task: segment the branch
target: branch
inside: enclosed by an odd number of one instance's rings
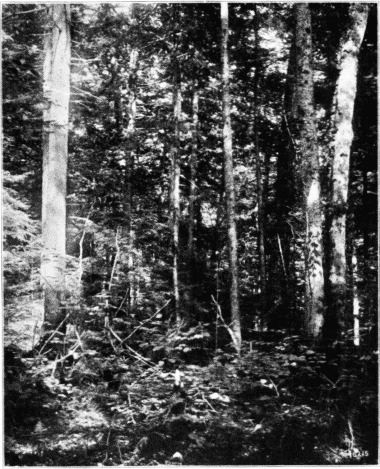
[[[53,332],[47,340],[43,345],[40,350],[39,353],[40,355],[42,352],[42,351],[45,347],[50,341],[59,329],[64,323],[68,318],[70,316],[71,312],[69,312],[66,316]]]
[[[222,317],[220,305],[217,303],[213,295],[211,295],[211,297],[213,301],[217,308],[217,312],[218,316],[221,320],[225,328],[226,328],[230,335],[234,346],[239,356],[240,349],[238,343],[238,342],[233,331],[230,327],[225,321],[223,317]]]
[[[140,360],[144,362],[146,364],[150,366],[151,366],[152,363],[154,367],[156,365],[154,364],[147,359],[145,358],[133,349],[126,344],[124,344],[130,351],[132,353]],[[119,342],[122,342],[122,340],[110,326],[104,328],[111,333]]]
[[[119,228],[118,226],[115,237],[115,242],[116,252],[113,267],[111,273],[108,290],[111,291],[113,278],[114,276],[118,260],[120,253],[120,248],[118,239],[119,233]]]
[[[138,330],[145,324],[151,320],[159,313],[170,303],[171,299],[169,299],[161,308],[150,317],[146,320],[141,323],[135,330],[131,332],[131,334],[124,339],[122,341],[120,344],[121,345],[126,341]]]
[[[2,21],[5,22],[16,16],[23,15],[21,14],[26,14],[38,11],[42,11],[42,9],[43,8],[39,7],[31,10],[30,10],[18,12],[11,14],[5,17],[4,17]],[[46,8],[46,7],[44,8],[45,10]]]

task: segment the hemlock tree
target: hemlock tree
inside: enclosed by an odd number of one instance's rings
[[[297,65],[296,104],[295,115],[298,126],[300,169],[303,184],[302,191],[302,203],[306,226],[305,247],[305,326],[307,333],[315,337],[320,334],[323,322],[324,300],[324,278],[322,262],[322,217],[319,172],[319,163],[316,121],[314,103],[314,88],[312,59],[313,55],[312,44],[311,19],[309,4],[295,4],[296,28],[296,55]]]
[[[233,167],[232,136],[231,121],[231,108],[229,86],[229,65],[228,44],[229,26],[228,3],[221,3],[221,25],[222,29],[221,46],[222,74],[223,138],[224,178],[226,205],[229,257],[230,281],[230,291],[231,329],[233,333],[234,346],[239,354],[241,347],[241,326],[240,321],[239,298],[238,271],[237,238],[235,215],[235,193]]]
[[[331,208],[330,249],[331,247],[330,259],[328,311],[328,320],[331,327],[326,333],[334,336],[345,331],[345,314],[347,289],[346,278],[347,271],[346,248],[346,227],[350,155],[353,138],[353,129],[352,124],[357,85],[358,59],[360,50],[367,24],[369,7],[365,4],[353,3],[349,7],[349,14],[350,22],[347,30],[342,40],[338,60],[339,74],[336,86],[333,121],[335,129],[333,144]]]
[[[41,265],[41,272],[44,289],[45,327],[47,329],[58,325],[62,318],[61,296],[65,282],[66,207],[67,162],[68,154],[68,130],[69,114],[71,42],[70,33],[70,6],[63,4],[53,4],[47,8],[47,22],[44,42],[43,89],[45,108],[43,116],[43,167],[42,210],[42,235],[43,245]]]

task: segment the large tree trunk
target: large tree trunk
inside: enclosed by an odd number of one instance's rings
[[[350,25],[343,39],[339,56],[339,76],[337,82],[334,119],[335,131],[333,145],[331,213],[330,243],[331,249],[330,262],[328,310],[328,323],[329,327],[326,331],[327,336],[336,337],[345,331],[346,321],[345,314],[347,290],[346,277],[346,226],[350,154],[353,137],[352,123],[357,84],[358,59],[360,47],[363,40],[368,18],[368,4],[351,3],[349,7]]]
[[[224,174],[228,234],[229,256],[230,282],[230,300],[231,316],[232,322],[231,327],[234,337],[234,346],[240,354],[241,342],[241,331],[239,301],[238,268],[237,245],[237,236],[235,218],[235,193],[233,167],[232,138],[231,117],[231,109],[229,87],[229,67],[228,44],[229,26],[228,7],[228,3],[221,3],[221,18],[222,34],[221,43],[222,65],[222,93],[223,115],[223,140]]]
[[[297,85],[296,98],[296,115],[298,123],[299,141],[299,152],[301,167],[301,175],[303,184],[302,199],[306,226],[305,247],[305,325],[307,333],[315,337],[320,334],[323,322],[324,312],[324,278],[322,264],[322,216],[320,192],[318,145],[317,144],[317,131],[314,104],[314,91],[312,57],[313,53],[312,47],[311,18],[309,4],[295,4],[296,22]]]
[[[63,4],[54,4],[48,7],[47,22],[44,44],[44,60],[43,71],[44,77],[43,90],[46,107],[43,117],[43,183],[42,206],[42,235],[43,245],[41,267],[42,282],[44,287],[45,329],[55,328],[62,321],[62,313],[61,296],[65,282],[66,224],[66,194],[67,174],[70,74],[70,6]]]

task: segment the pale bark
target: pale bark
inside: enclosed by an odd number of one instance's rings
[[[350,155],[353,138],[353,131],[352,124],[357,85],[358,60],[360,48],[363,40],[368,18],[368,4],[351,3],[349,7],[349,14],[351,23],[343,39],[339,56],[339,76],[337,82],[335,98],[334,120],[335,130],[333,145],[331,219],[330,239],[331,247],[331,263],[329,277],[330,284],[329,301],[329,321],[338,331],[327,331],[337,336],[345,330],[345,311],[347,298],[346,263],[346,225]]]
[[[132,228],[133,206],[133,190],[132,179],[136,148],[135,124],[136,118],[137,80],[138,58],[138,50],[131,47],[129,63],[129,89],[127,107],[128,120],[126,136],[125,155],[125,190],[124,194],[125,230],[127,261],[128,270],[127,277],[127,298],[128,308],[133,304],[134,294],[133,255],[133,237]]]
[[[314,91],[312,58],[313,54],[312,45],[310,8],[308,4],[295,4],[296,20],[297,88],[296,97],[296,115],[298,123],[299,139],[299,154],[301,166],[301,173],[303,185],[302,198],[306,226],[305,251],[305,327],[308,334],[317,337],[321,331],[324,315],[324,277],[322,265],[322,216],[320,190],[318,149],[317,142],[317,131],[314,104]]]
[[[225,189],[228,235],[229,257],[230,281],[230,291],[231,329],[235,337],[234,344],[238,353],[240,353],[241,343],[241,329],[239,303],[238,264],[237,247],[237,237],[235,217],[235,193],[233,167],[232,133],[231,122],[231,107],[229,85],[229,65],[228,44],[229,26],[228,3],[221,3],[221,16],[222,36],[221,41],[222,75],[223,132],[224,181]]]
[[[174,64],[173,98],[174,116],[174,135],[170,153],[171,157],[171,167],[172,171],[171,178],[171,194],[172,216],[172,247],[173,265],[172,269],[173,275],[173,289],[174,305],[177,325],[179,328],[181,321],[180,308],[179,275],[179,231],[180,209],[180,167],[179,162],[180,140],[180,125],[182,108],[181,103],[181,85],[179,65],[175,56],[173,60]]]
[[[44,77],[43,90],[46,108],[43,117],[43,171],[42,216],[42,235],[43,245],[41,265],[42,282],[44,287],[45,325],[48,328],[56,326],[61,320],[62,313],[61,304],[61,294],[64,288],[65,280],[66,226],[66,196],[67,174],[70,79],[70,6],[63,4],[54,4],[48,7],[46,29],[44,43],[44,56],[43,73]]]

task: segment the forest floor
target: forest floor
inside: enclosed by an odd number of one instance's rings
[[[183,464],[190,465],[346,464],[377,464],[377,354],[353,348],[341,350],[339,365],[335,359],[326,360],[326,351],[306,344],[297,336],[275,333],[264,334],[244,343],[240,360],[228,347],[211,352],[208,348],[175,347],[176,352],[156,359],[154,354],[142,356],[142,347],[138,351],[124,344],[115,345],[107,330],[96,333],[73,334],[72,344],[76,344],[76,352],[63,360],[49,358],[49,353],[23,352],[13,344],[5,348],[5,461],[7,465],[90,466]],[[180,370],[183,391],[172,392],[176,370]],[[113,347],[103,347],[108,340]]]

